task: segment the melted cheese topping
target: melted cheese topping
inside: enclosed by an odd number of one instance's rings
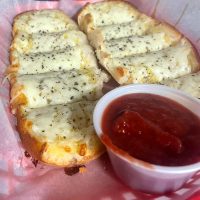
[[[174,79],[166,80],[162,82],[161,83],[161,84],[177,89],[181,90],[195,97],[200,99],[200,72],[199,72],[195,74],[191,74],[178,78]]]
[[[109,59],[104,62],[104,65],[114,73],[116,73],[116,68],[122,67],[127,72],[120,77],[123,78],[120,82],[121,83],[128,81],[128,79],[135,83],[152,83],[159,82],[165,79],[174,78],[196,71],[197,66],[194,70],[190,62],[190,58],[193,54],[192,48],[187,45],[179,45],[165,49],[161,51],[154,52],[147,54],[138,55],[130,57],[122,58]]]
[[[96,103],[95,101],[84,101],[71,104],[51,106],[44,107],[43,109],[30,109],[25,113],[25,117],[27,120],[32,122],[32,128],[34,135],[34,137],[39,138],[46,141],[51,142],[58,140],[63,140],[68,143],[70,143],[70,140],[74,140],[78,141],[81,140],[85,140],[85,137],[88,137],[87,134],[94,134],[92,126],[92,114],[94,107]]]
[[[92,46],[94,46],[96,49],[103,41],[107,40],[107,41],[124,37],[128,37],[133,35],[137,35],[139,36],[145,34],[148,29],[155,24],[154,20],[151,19],[145,16],[133,21],[126,23],[110,25],[98,27],[98,28],[88,33],[88,37],[91,42]]]
[[[98,69],[93,50],[88,44],[86,36],[81,32],[77,30],[77,25],[60,11],[54,10],[43,10],[41,11],[33,11],[24,13],[16,17],[14,22],[13,33],[14,39],[12,43],[10,56],[11,64],[9,72],[14,72],[11,77],[12,88],[11,91],[11,102],[12,112],[16,113],[20,132],[23,144],[27,149],[35,158],[47,163],[62,166],[74,166],[83,164],[99,156],[104,150],[103,146],[94,131],[92,123],[92,113],[96,102],[87,100],[97,100],[102,94],[103,83],[108,79],[107,75]],[[79,101],[78,103],[71,103]]]
[[[14,34],[17,32],[26,32],[30,34],[34,33],[51,32],[59,32],[67,30],[74,30],[78,29],[78,28],[75,22],[65,15],[62,11],[58,10],[42,10],[38,11],[31,11],[24,13],[20,15],[15,18],[13,30],[14,30]]]
[[[83,45],[82,47],[78,46],[74,47],[69,47],[65,49],[58,51],[44,53],[28,54],[20,54],[15,51],[12,54],[14,58],[15,58],[11,65],[15,65],[19,66],[18,73],[21,74],[35,74],[48,72],[55,71],[64,71],[74,69],[78,69],[86,67],[96,68],[97,66],[93,51],[89,45]]]
[[[134,36],[122,38],[114,40],[106,41],[104,43],[100,48],[100,50],[97,50],[97,54],[99,58],[104,57],[104,56],[100,54],[104,54],[108,55],[113,58],[118,57],[122,57],[131,55],[135,54],[151,52],[154,51],[158,51],[164,48],[169,47],[172,43],[172,41],[167,41],[166,38],[166,34],[164,33],[155,33],[155,34],[140,36]]]
[[[49,73],[34,75],[25,75],[17,77],[17,80],[13,88],[17,87],[19,84],[23,89],[18,92],[25,94],[27,101],[26,107],[35,108],[50,105],[60,104],[64,104],[72,102],[76,102],[82,100],[96,100],[102,96],[102,90],[104,81],[107,81],[107,77],[106,74],[99,71],[95,72],[98,74],[94,74],[93,70],[88,70],[82,71],[73,70],[65,72],[59,72]],[[15,95],[10,99],[14,98],[15,100]]]
[[[46,107],[43,109],[36,109],[30,110],[25,114],[24,119],[28,120],[32,125],[29,134],[44,144],[45,144],[44,148],[41,152],[41,159],[45,162],[62,166],[74,166],[78,165],[83,164],[95,158],[101,154],[104,150],[103,146],[95,133],[92,122],[92,113],[96,102],[93,101],[89,102],[82,101],[82,102],[64,105],[50,106]]]
[[[55,33],[37,33],[29,34],[21,32],[16,34],[16,35],[12,44],[11,48],[17,49],[16,50],[20,53],[26,53],[24,54],[33,53],[46,52],[55,51],[67,48],[67,47],[71,46],[73,47],[79,45],[88,44],[85,34],[80,31],[72,30],[74,31],[67,31]]]
[[[88,6],[82,11],[81,16],[78,17],[78,21],[80,25],[82,22],[80,21],[84,20],[84,17],[86,17],[87,19],[88,13],[91,17],[93,27],[108,25],[122,23],[129,22],[134,19],[137,18],[138,14],[138,12],[137,10],[133,10],[131,6],[127,4],[124,4],[119,1],[111,2],[107,1],[109,2],[104,2],[86,5]]]
[[[155,20],[143,14],[127,3],[122,1],[113,1],[109,2],[99,2],[87,5],[80,13],[78,17],[78,22],[81,27],[88,35],[88,39],[95,49],[98,58],[103,67],[105,67],[119,84],[142,83],[153,83],[161,81],[165,79],[174,78],[188,74],[192,72],[196,72],[199,68],[199,64],[197,58],[191,45],[181,34],[168,24]],[[129,16],[135,16],[130,20],[124,16]],[[116,13],[118,10],[118,17]]]

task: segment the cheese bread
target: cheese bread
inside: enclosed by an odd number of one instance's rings
[[[130,21],[135,20],[140,16],[140,12],[137,9],[133,8],[131,4],[125,3],[123,1],[119,1],[115,0],[116,1],[107,1],[94,3],[92,4],[88,3],[81,11],[78,16],[78,23],[80,27],[80,29],[87,33],[99,27],[107,25],[119,24],[123,23],[132,22]]]
[[[92,48],[89,44],[86,35],[78,29],[77,24],[61,11],[57,10],[42,10],[40,11],[31,11],[23,13],[15,17],[13,27],[13,39],[10,49],[10,65],[7,71],[9,80],[11,84],[11,99],[10,103],[12,113],[16,115],[17,119],[17,126],[23,145],[33,158],[52,165],[68,167],[84,164],[100,156],[105,150],[95,133],[92,122],[92,113],[97,99],[103,95],[102,91],[104,84],[109,78],[107,74],[98,69],[97,62]]]
[[[167,40],[166,37],[165,33],[155,33],[155,34],[140,36],[134,36],[126,37],[108,41],[104,41],[104,43],[96,50],[97,54],[97,58],[98,57],[100,61],[106,57],[114,58],[117,57],[123,57],[141,53],[145,53],[162,50],[163,49],[168,47],[173,44],[173,40]]]
[[[189,41],[185,38],[179,32],[169,25],[154,19],[143,14],[134,8],[131,4],[124,1],[110,0],[112,1],[104,1],[86,5],[78,15],[78,23],[80,27],[88,36],[90,43],[95,49],[97,57],[102,66],[108,71],[119,84],[142,83],[154,83],[159,82],[165,79],[170,79],[175,78],[198,71],[199,69],[199,62],[197,58],[196,53]],[[117,17],[116,11],[119,13]],[[104,23],[101,22],[102,18]]]
[[[81,45],[83,46],[66,47],[68,48],[56,51],[55,51],[40,53],[25,54],[21,54],[17,51],[13,51],[10,60],[11,60],[11,64],[7,71],[8,73],[12,73],[14,72],[20,74],[34,74],[50,72],[55,71],[60,71],[58,70],[64,71],[74,69],[78,69],[86,67],[91,68],[96,68],[97,66],[96,59],[94,55],[94,53],[92,49],[89,45]]]
[[[61,10],[47,9],[46,10],[30,11],[20,14],[19,15],[15,17],[13,27],[13,37],[16,33],[21,32],[25,32],[30,34],[34,33],[55,32],[59,32],[69,30],[77,30],[78,28],[75,22],[66,15]]]
[[[174,79],[166,80],[161,82],[160,84],[161,84],[177,89],[181,90],[192,96],[197,98],[200,99],[200,72],[196,72],[198,73],[191,74]]]
[[[108,79],[107,75],[99,70],[94,71],[90,69],[85,70],[72,70],[65,72],[53,72],[41,74],[31,75],[26,75],[14,77],[15,81],[12,86],[11,91],[11,107],[14,114],[17,106],[22,105],[29,108],[34,108],[48,106],[48,105],[65,104],[72,102],[76,102],[82,100],[96,100],[102,96],[103,83],[107,81]]]
[[[155,26],[156,22],[156,21],[143,15],[141,17],[136,20],[128,22],[117,24],[101,26],[91,30],[91,31],[88,32],[88,37],[92,46],[96,48],[102,44],[104,42],[102,41],[107,41],[115,39],[117,39],[125,37],[129,37],[133,35],[139,36],[143,35],[153,26]]]
[[[94,131],[92,120],[92,114],[96,101],[82,101],[76,103],[63,105],[49,106],[42,108],[25,110],[19,109],[17,114],[18,122],[17,126],[19,131],[22,142],[24,146],[27,150],[34,158],[42,161],[49,164],[60,166],[64,166],[69,167],[87,163],[89,161],[96,158],[104,152],[104,148]]]
[[[84,33],[80,31],[74,30],[70,30],[72,31],[55,32],[51,33],[36,33],[30,34],[23,32],[18,32],[15,36],[11,46],[11,53],[12,55],[12,51],[17,50],[19,53],[24,54],[36,53],[45,52],[57,51],[58,50],[64,49],[70,46],[74,47],[79,45],[80,46],[88,43],[87,39]]]
[[[172,47],[169,47],[160,51],[153,52],[146,54],[139,54],[132,56],[121,58],[112,58],[114,59],[106,58],[101,60],[101,63],[111,74],[120,84],[135,83],[156,83],[166,79],[179,77],[188,74],[195,72],[199,69],[199,63],[197,62],[193,48],[187,40],[182,40],[182,42]]]

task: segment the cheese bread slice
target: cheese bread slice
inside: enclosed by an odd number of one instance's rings
[[[91,41],[91,43],[96,49],[97,55],[100,60],[104,58],[105,57],[121,57],[128,56],[141,53],[146,53],[154,51],[158,51],[173,45],[180,41],[181,37],[181,34],[176,31],[170,26],[167,24],[160,24],[156,25],[156,23],[152,24],[150,19],[149,23],[149,27],[144,23],[143,27],[144,26],[146,25],[146,32],[141,32],[141,36],[136,33],[132,33],[134,34],[126,38],[126,35],[117,39],[105,40],[106,41],[101,40],[97,40]],[[91,33],[88,33],[88,35],[92,35],[92,31]],[[132,26],[135,27],[134,23]],[[118,35],[118,33],[115,34]]]
[[[87,38],[83,32],[75,30],[71,30],[73,31],[68,31],[53,33],[38,33],[28,34],[24,32],[20,32],[16,34],[13,40],[11,47],[11,55],[13,50],[15,50],[22,54],[38,53],[43,52],[47,52],[60,50],[66,48],[70,46],[76,46],[80,45],[88,44]]]
[[[188,41],[183,39],[181,44],[180,43],[175,46],[164,49],[160,51],[153,52],[145,54],[141,54],[128,57],[120,58],[116,58],[112,59],[108,58],[101,60],[101,63],[111,74],[120,84],[139,83],[154,83],[159,82],[165,79],[170,79],[175,78],[191,73],[195,72],[199,70],[199,65],[193,48]]]
[[[11,105],[13,113],[15,113],[16,108],[20,105],[30,108],[34,108],[58,104],[64,104],[72,102],[76,102],[82,100],[96,100],[102,96],[102,90],[104,82],[108,81],[108,76],[103,72],[99,70],[95,72],[94,70],[88,69],[86,70],[72,70],[65,72],[53,72],[41,74],[31,75],[24,75],[15,77],[15,82],[12,86],[11,91]]]
[[[55,71],[64,71],[74,69],[92,68],[96,68],[97,66],[96,59],[94,55],[94,53],[92,49],[89,45],[81,45],[83,46],[68,47],[64,49],[57,51],[47,52],[43,53],[23,54],[18,53],[17,51],[13,51],[13,52],[10,59],[11,61],[11,65],[8,69],[7,72],[9,73],[16,72],[19,74],[34,74],[50,72]]]
[[[144,18],[143,15],[137,20],[119,24],[117,24],[109,25],[97,27],[97,28],[88,32],[88,38],[90,42],[93,47],[97,48],[104,42],[102,41],[107,41],[124,37],[129,37],[133,35],[135,35],[140,36],[145,34],[150,28],[156,24],[156,21],[145,16]]]
[[[200,72],[196,72],[198,73],[191,74],[174,79],[166,80],[161,82],[161,84],[177,89],[181,90],[187,93],[188,94],[192,95],[192,96],[200,99]]]
[[[129,22],[139,17],[140,13],[131,5],[122,1],[114,0],[116,1],[108,1],[97,3],[90,4],[90,3],[86,4],[86,5],[81,11],[78,16],[78,23],[80,26],[81,30],[82,30],[87,33],[88,32],[95,29],[97,27],[108,25],[124,23]]]
[[[47,9],[46,10],[30,11],[17,15],[14,20],[13,29],[13,35],[14,35],[18,32],[25,32],[30,34],[34,33],[55,32],[59,32],[69,30],[77,30],[78,28],[75,22],[66,15],[61,10]]]
[[[82,101],[76,103],[63,105],[49,106],[42,108],[34,109],[26,111],[22,109],[18,110],[18,125],[17,125],[20,135],[23,144],[25,148],[34,158],[42,161],[46,163],[58,166],[64,166],[69,167],[84,164],[91,160],[95,159],[104,152],[104,148],[100,141],[95,133],[92,122],[92,115],[94,107],[96,103],[95,101]]]
[[[173,44],[176,40],[174,42],[173,38],[168,38],[165,33],[155,33],[153,34],[141,36],[133,36],[116,39],[108,41],[104,41],[104,43],[96,50],[97,54],[97,58],[98,57],[100,61],[106,57],[114,58],[119,57],[123,57],[132,55],[136,54],[145,53],[162,50],[163,49],[168,47]]]

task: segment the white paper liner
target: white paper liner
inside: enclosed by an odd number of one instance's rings
[[[40,163],[36,169],[30,159],[24,156],[24,149],[22,148],[20,140],[15,128],[16,120],[11,114],[9,108],[9,85],[6,80],[0,87],[0,148],[0,199],[74,199],[78,200],[89,199],[105,199],[103,200],[118,199],[130,200],[137,199],[154,199],[161,200],[172,199],[176,200],[181,199],[189,199],[193,195],[198,194],[200,185],[200,174],[193,179],[181,189],[174,193],[161,196],[148,195],[130,189],[122,184],[115,176],[111,168],[110,164],[106,155],[94,161],[87,165],[87,172],[84,174],[78,174],[71,177],[64,175],[63,169],[47,166]],[[152,15],[175,26],[191,40],[200,53],[200,19],[200,6],[199,1],[195,0],[130,0],[136,7],[147,14]],[[77,0],[44,1],[22,0],[0,0],[0,7],[0,78],[3,80],[5,70],[9,63],[9,48],[11,40],[11,33],[13,18],[19,13],[30,10],[48,8],[58,8],[63,10],[69,15],[74,17],[83,5],[87,2],[93,1]]]

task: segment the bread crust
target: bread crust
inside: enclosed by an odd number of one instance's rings
[[[10,63],[11,63],[8,67],[5,72],[6,74],[7,75],[12,74],[13,72],[13,74],[18,72],[19,68],[20,67],[18,61],[17,63],[17,59],[14,54],[14,49],[13,47],[10,51],[9,58]]]
[[[86,156],[84,150],[85,149],[78,149],[76,155],[75,153],[74,158],[71,158],[71,152],[70,148],[67,147],[68,142],[67,141],[65,146],[62,144],[56,143],[52,143],[33,136],[34,135],[36,135],[33,130],[32,128],[33,124],[31,121],[27,120],[25,116],[24,117],[24,112],[22,107],[18,107],[17,114],[17,121],[18,119],[17,129],[20,135],[21,140],[24,147],[34,158],[43,162],[47,164],[52,165],[63,167],[70,167],[78,165],[86,164],[88,162],[97,158],[105,152],[105,148],[101,142],[100,142],[95,133],[93,135],[95,142],[96,142],[95,149],[88,149],[87,154]],[[55,153],[51,153],[54,152],[58,152],[57,158],[56,156],[55,158]],[[84,145],[83,147],[80,148],[84,148]],[[64,155],[63,157],[61,156]]]
[[[39,140],[38,140],[30,135],[30,131],[32,126],[32,123],[29,121],[28,121],[20,116],[19,112],[17,112],[17,120],[18,118],[17,129],[18,131],[23,145],[26,150],[31,154],[34,159],[38,160],[42,160],[42,152],[43,152],[46,145],[46,143],[44,143]]]

